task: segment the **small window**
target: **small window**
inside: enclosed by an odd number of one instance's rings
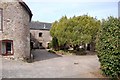
[[[42,46],[42,43],[39,43],[39,46]]]
[[[2,31],[2,19],[3,15],[3,11],[0,7],[0,31]]]
[[[39,37],[42,37],[42,33],[39,33]]]
[[[11,40],[3,40],[2,43],[2,54],[5,55],[13,55],[13,41]]]

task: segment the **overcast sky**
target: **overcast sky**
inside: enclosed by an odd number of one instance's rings
[[[87,14],[91,16],[98,18],[96,19],[108,18],[106,17],[111,16],[118,17],[118,1],[120,0],[96,0],[98,1],[92,0],[82,0],[84,1],[80,0],[24,0],[26,3],[30,8],[32,10],[33,16],[32,20],[34,21],[47,22],[54,22],[54,21],[59,19],[63,16],[66,15],[67,17],[71,17],[75,15],[77,16]]]

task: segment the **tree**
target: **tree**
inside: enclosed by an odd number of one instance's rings
[[[79,48],[79,45],[89,43],[93,41],[94,41],[95,37],[96,34],[100,26],[100,21],[94,18],[87,15],[82,15],[84,16],[77,16],[77,17],[75,16],[71,18],[68,19],[66,16],[63,16],[59,21],[55,21],[53,24],[51,29],[50,32],[52,36],[52,37],[56,37],[58,40],[59,46],[64,46],[65,44],[69,45],[73,45],[71,46],[76,47],[75,49],[77,49],[78,46]]]
[[[52,42],[52,47],[54,50],[58,50],[58,45],[59,47],[58,43],[58,39],[55,37],[53,37]]]

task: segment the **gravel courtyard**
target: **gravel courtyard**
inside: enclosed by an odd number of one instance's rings
[[[35,50],[34,53],[35,57],[35,61],[32,63],[28,63],[20,61],[10,60],[6,59],[2,59],[2,77],[5,78],[98,78],[103,77],[100,75],[99,68],[99,64],[98,59],[96,55],[77,56],[69,55],[59,56],[55,54],[49,53],[45,50]]]

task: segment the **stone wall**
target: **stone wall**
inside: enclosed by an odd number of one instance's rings
[[[30,36],[29,32],[30,34],[28,23],[29,25],[29,20],[30,18],[27,12],[22,5],[18,3],[20,2],[4,2],[0,3],[0,8],[4,9],[3,10],[3,27],[2,36],[2,40],[7,40],[5,39],[12,40],[13,40],[14,56],[16,58],[18,58],[29,57],[30,51]]]
[[[45,49],[46,48],[48,47],[48,43],[52,40],[52,37],[50,35],[50,31],[48,30],[32,30],[31,28],[30,32],[32,36],[31,37],[31,41],[32,39],[35,43],[35,46],[39,46],[39,43],[42,43],[42,45]],[[39,33],[42,33],[42,36],[40,37],[39,38]]]

